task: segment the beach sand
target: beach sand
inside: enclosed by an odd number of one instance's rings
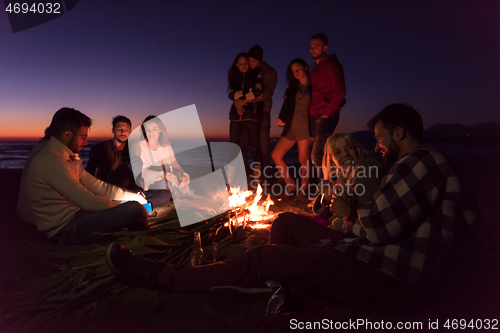
[[[265,313],[267,300],[243,303],[232,307],[219,307],[210,305],[207,294],[171,294],[167,292],[130,288],[127,292],[101,300],[93,314],[78,318],[77,314],[67,316],[36,330],[36,332],[109,332],[113,331],[130,332],[254,332],[256,325]],[[398,321],[421,320],[426,328],[428,319],[439,318],[442,325],[446,319],[500,319],[500,246],[500,207],[498,203],[500,178],[500,160],[489,157],[488,162],[479,170],[475,159],[458,159],[454,161],[462,174],[468,175],[467,180],[472,181],[472,175],[476,173],[479,180],[471,184],[483,216],[483,227],[470,250],[472,260],[459,263],[458,275],[443,292],[442,301],[428,306],[421,314],[407,313],[398,317],[381,316],[385,320]],[[62,264],[61,260],[50,255],[60,247],[43,239],[34,228],[25,224],[16,213],[16,206],[21,170],[2,169],[0,173],[2,188],[0,204],[0,296],[2,300],[0,307],[0,332],[9,332],[4,316],[10,311],[8,298],[35,278],[48,276],[57,272],[57,268],[52,264]],[[292,207],[293,200],[285,199],[270,208],[274,211],[290,211],[304,214],[306,207]]]
[[[268,298],[243,303],[235,307],[211,307],[207,293],[183,294],[171,294],[167,292],[130,288],[127,292],[101,300],[93,315],[79,318],[76,313],[36,330],[36,332],[109,332],[113,331],[132,332],[253,332],[258,322],[264,316]],[[22,170],[14,169],[0,169],[0,183],[2,187],[0,206],[0,284],[0,332],[8,331],[5,315],[10,312],[8,299],[34,279],[48,277],[58,272],[56,265],[61,265],[63,260],[52,255],[62,248],[42,238],[40,234],[35,228],[24,223],[17,214],[16,207]],[[275,211],[288,211],[305,214],[312,214],[305,211],[305,205],[296,205],[292,198],[276,201]]]

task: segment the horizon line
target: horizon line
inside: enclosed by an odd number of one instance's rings
[[[27,136],[20,137],[4,136],[0,136],[0,141],[38,141],[43,137],[25,137]],[[218,136],[220,137],[215,136],[211,136],[209,137],[205,137],[206,141],[228,141],[230,137]],[[98,141],[100,142],[103,141],[107,141],[111,139],[113,139],[109,137],[96,137],[89,140],[87,141],[91,142]]]

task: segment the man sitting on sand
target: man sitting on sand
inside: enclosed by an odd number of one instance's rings
[[[408,105],[394,104],[387,107],[369,121],[369,127],[374,129],[377,151],[382,152],[385,164],[394,163],[382,180],[379,189],[370,201],[359,206],[356,214],[349,214],[351,208],[342,198],[336,198],[332,204],[332,212],[343,219],[343,234],[311,221],[306,217],[290,213],[281,214],[272,226],[269,245],[256,246],[233,259],[204,266],[193,267],[154,261],[134,255],[122,245],[114,243],[107,248],[106,258],[109,266],[116,275],[131,284],[152,288],[162,288],[175,292],[205,292],[216,286],[259,287],[267,280],[277,281],[294,289],[299,293],[317,297],[325,297],[339,303],[350,302],[361,289],[379,290],[383,286],[424,286],[434,282],[441,271],[459,234],[475,224],[475,216],[464,208],[459,182],[451,166],[444,156],[433,148],[422,144],[423,123],[420,114]]]
[[[122,188],[131,189],[138,189],[134,181],[133,173],[130,168],[130,160],[128,144],[128,138],[131,132],[131,122],[129,118],[120,115],[113,118],[112,123],[112,131],[114,138],[110,140],[102,142],[92,146],[90,150],[89,160],[86,169],[89,173],[99,179]]]
[[[86,145],[91,119],[79,111],[71,108],[62,108],[54,114],[51,124],[45,131],[45,136],[31,152],[26,162],[22,177],[17,208],[20,215],[27,223],[36,225],[37,229],[50,239],[62,244],[80,244],[87,241],[91,233],[116,231],[126,227],[138,229],[147,228],[147,212],[141,204],[148,202],[138,193],[130,192],[98,180],[82,168],[82,162],[78,156],[79,151]],[[111,200],[130,201],[122,204]]]

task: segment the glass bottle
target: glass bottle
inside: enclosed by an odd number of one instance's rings
[[[197,232],[194,232],[194,237],[192,253],[191,258],[191,266],[197,266],[201,265],[203,254],[203,249],[201,243],[201,236],[199,231],[195,231]]]

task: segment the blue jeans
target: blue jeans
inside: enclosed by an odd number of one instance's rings
[[[338,123],[339,118],[329,118],[315,117],[310,119],[311,133],[314,141],[311,153],[311,158],[313,163],[317,168],[321,167],[322,163],[323,156],[324,150],[324,146],[328,138],[328,137],[332,135]]]
[[[148,202],[152,203],[153,209],[162,205],[168,202],[169,202],[172,197],[170,190],[149,190],[144,192],[148,201]]]
[[[134,201],[130,201],[114,207],[96,212],[91,213],[80,210],[53,238],[65,245],[75,245],[87,243],[91,234],[97,232],[110,232],[117,231],[126,227],[138,230],[147,228],[147,223],[148,217],[147,212],[143,205]]]
[[[260,126],[259,122],[248,120],[250,121],[230,121],[230,142],[234,143],[239,145],[242,151],[242,155],[247,168],[249,167],[248,160],[247,147],[249,147],[245,144],[249,142],[251,147],[253,160],[254,163],[262,163],[262,156],[260,144]]]
[[[262,115],[260,125],[260,141],[262,156],[262,163],[261,170],[265,170],[263,169],[270,164],[270,130],[271,126],[270,122],[271,118],[270,112],[263,112]]]

